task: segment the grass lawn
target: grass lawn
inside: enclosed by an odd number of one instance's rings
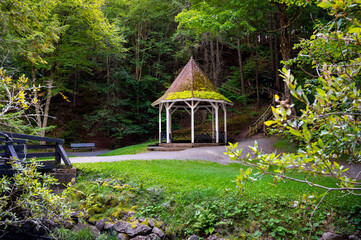
[[[237,239],[242,236],[265,239],[273,238],[278,239],[302,239],[306,237],[309,231],[308,220],[312,211],[312,205],[299,199],[302,194],[321,193],[323,191],[297,182],[280,183],[275,187],[272,183],[272,178],[266,177],[254,183],[245,194],[240,194],[234,181],[240,170],[240,165],[236,163],[225,165],[203,161],[157,160],[146,161],[133,160],[131,161],[73,164],[80,171],[72,201],[75,205],[79,201],[78,207],[85,207],[94,221],[105,217],[118,216],[122,211],[126,212],[130,209],[136,211],[139,216],[160,218],[167,228],[166,234],[173,239],[184,239],[194,234],[205,237],[214,231],[229,239]],[[335,225],[335,232],[354,231],[356,227],[349,223],[348,212],[351,206],[361,206],[360,197],[348,196],[342,198],[336,193],[331,193],[325,199],[324,203],[314,216],[317,226],[314,230],[314,239],[318,239],[326,227],[324,223],[328,213],[333,212],[338,216],[331,224]],[[334,179],[323,177],[317,181],[331,186],[335,184]],[[294,201],[300,201],[299,207],[294,207]]]
[[[146,152],[149,144],[154,144],[157,142],[152,140],[145,143],[134,145],[129,146],[116,149],[112,151],[99,155],[100,156],[109,156],[124,155],[128,155],[140,153]]]
[[[292,142],[288,139],[284,138],[280,138],[278,142],[277,142],[273,145],[274,147],[282,152],[294,153],[297,152],[297,144],[293,142]]]
[[[142,183],[145,188],[153,187],[157,186],[163,188],[167,192],[173,194],[186,194],[193,191],[206,191],[215,194],[221,194],[228,191],[238,191],[234,181],[241,168],[246,169],[239,164],[235,163],[227,165],[204,161],[159,160],[131,160],[129,161],[73,164],[79,169],[88,173],[107,178],[121,177],[129,179],[137,184]],[[262,181],[255,182],[248,190],[249,197],[276,197],[297,198],[304,193],[310,194],[312,193],[323,192],[323,190],[317,189],[298,182],[293,182],[281,183],[277,186],[272,185],[272,178],[269,176],[265,176]],[[346,206],[354,201],[356,197],[345,197],[340,201],[339,195],[331,193],[325,200],[339,206]],[[326,184],[330,186],[335,184],[335,180],[327,177],[318,178],[319,183]]]

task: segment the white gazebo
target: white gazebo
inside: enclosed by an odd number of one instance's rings
[[[191,143],[195,144],[194,117],[195,113],[199,110],[205,110],[212,114],[212,138],[213,142],[220,144],[219,115],[219,109],[223,110],[224,116],[224,138],[223,136],[224,143],[227,143],[227,116],[226,105],[233,105],[233,103],[220,93],[214,85],[199,67],[192,57],[187,64],[162,97],[152,103],[152,106],[159,105],[159,142],[162,143],[162,112],[164,108],[166,112],[166,142],[170,144],[172,140],[171,136],[172,130],[172,115],[176,110],[181,109],[185,110],[191,117]]]

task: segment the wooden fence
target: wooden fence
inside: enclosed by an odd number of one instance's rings
[[[72,166],[70,161],[62,145],[65,141],[63,139],[44,137],[13,133],[4,132],[0,132],[0,174],[12,174],[14,171],[9,161],[14,160],[20,162],[24,164],[28,164],[30,162],[28,160],[34,157],[38,158],[39,170],[42,170],[58,168],[71,168]],[[45,142],[45,145],[38,144],[34,144],[34,142]],[[45,157],[49,157],[53,160],[40,160]],[[34,152],[34,150],[38,150],[42,152]]]

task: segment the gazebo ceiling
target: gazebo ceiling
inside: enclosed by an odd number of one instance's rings
[[[214,102],[222,102],[228,104],[232,104],[232,102],[220,93],[216,87],[199,67],[192,57],[178,76],[162,97],[151,104],[154,106],[164,102],[178,102],[190,100],[196,100],[201,101],[205,103]]]

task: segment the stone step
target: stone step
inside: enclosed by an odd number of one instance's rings
[[[150,147],[146,149],[149,151],[181,151],[186,149],[187,148],[175,147]]]

